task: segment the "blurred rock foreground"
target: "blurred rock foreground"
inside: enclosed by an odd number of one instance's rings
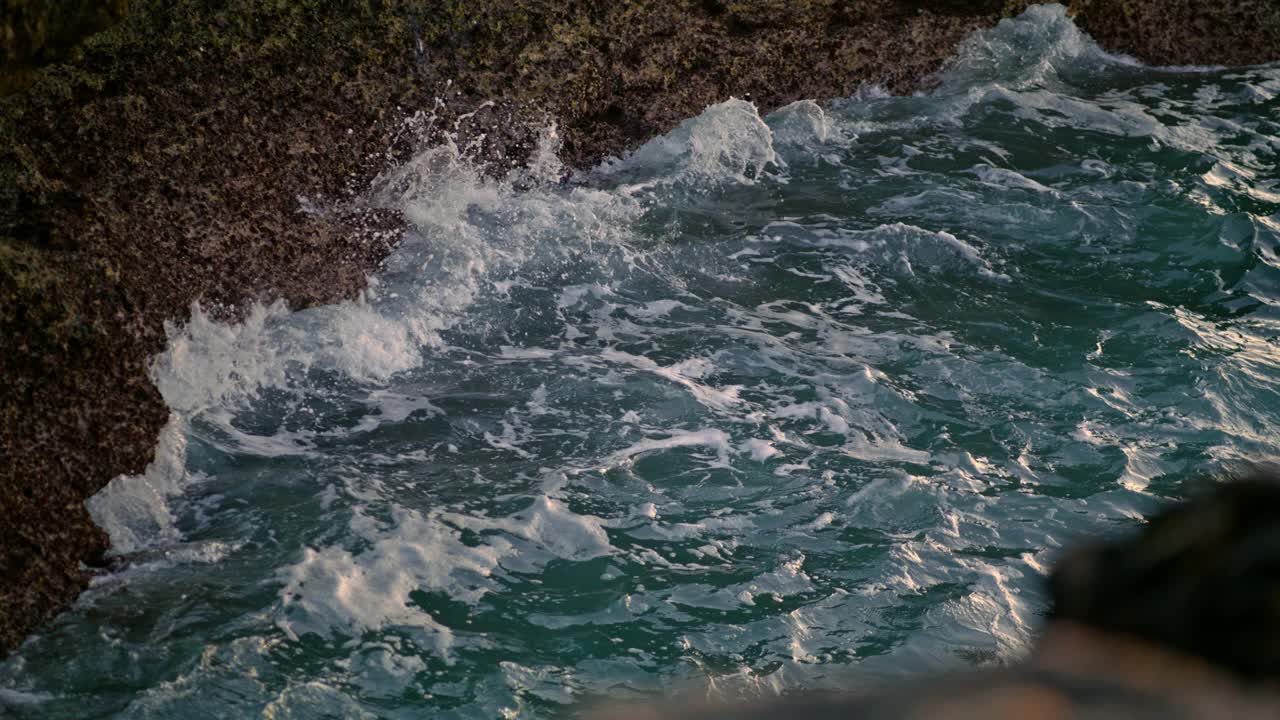
[[[400,132],[414,110],[435,111],[435,128],[456,126],[462,140],[473,139],[475,159],[497,173],[525,162],[541,129],[554,119],[562,137],[561,159],[575,168],[624,151],[730,96],[749,98],[765,112],[797,99],[848,96],[868,82],[902,93],[918,89],[968,34],[1026,8],[1030,0],[684,0],[605,2],[529,0],[0,0],[0,541],[0,653],[73,601],[108,547],[104,533],[91,523],[83,501],[117,475],[142,471],[169,412],[147,376],[147,359],[165,345],[164,322],[186,320],[194,300],[230,318],[248,301],[285,298],[295,309],[354,296],[399,238],[400,218],[355,202],[376,174],[433,138]],[[1158,64],[1248,64],[1280,58],[1280,3],[1258,0],[1075,0],[1070,6],[1081,26],[1107,47]],[[310,198],[330,211],[302,214],[298,198]]]
[[[1028,657],[1011,666],[923,680],[916,678],[888,688],[850,692],[803,693],[752,703],[670,702],[664,705],[605,708],[591,717],[606,720],[762,720],[777,718],[884,720],[1259,720],[1280,717],[1280,652],[1280,606],[1274,602],[1280,580],[1280,545],[1275,540],[1280,522],[1280,473],[1274,469],[1246,477],[1208,482],[1208,489],[1159,513],[1133,535],[1076,546],[1059,559],[1046,581],[1050,598],[1047,622]]]

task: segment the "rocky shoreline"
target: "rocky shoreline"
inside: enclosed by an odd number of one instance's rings
[[[1024,9],[1029,0],[989,1],[860,0],[562,3],[545,0],[367,0],[337,4],[310,0],[144,0],[94,5],[30,0],[0,9],[0,37],[6,38],[0,104],[0,576],[0,654],[74,600],[107,550],[106,536],[90,520],[83,501],[117,475],[142,471],[169,412],[147,375],[148,359],[165,344],[165,322],[184,322],[195,300],[230,318],[249,301],[284,299],[295,309],[352,297],[399,239],[400,218],[355,203],[375,175],[433,137],[402,132],[404,119],[419,109],[436,113],[435,129],[454,128],[495,173],[522,164],[550,119],[561,129],[563,161],[580,168],[633,147],[728,96],[749,97],[764,112],[798,99],[848,96],[867,82],[905,93],[920,88],[968,34]],[[1105,46],[1157,64],[1249,64],[1280,59],[1280,6],[1253,0],[1075,0],[1078,22]],[[304,214],[300,197],[330,211]]]

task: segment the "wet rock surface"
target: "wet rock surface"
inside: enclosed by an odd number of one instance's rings
[[[116,475],[142,471],[169,412],[147,376],[147,359],[165,343],[165,323],[184,321],[196,300],[230,318],[249,301],[283,298],[296,308],[352,297],[399,239],[399,218],[359,202],[376,173],[447,132],[495,174],[523,163],[548,123],[557,123],[566,164],[583,168],[644,141],[727,96],[750,98],[764,112],[798,99],[846,96],[868,83],[905,93],[920,88],[966,35],[1026,6],[1029,2],[919,2],[915,0],[576,3],[438,0],[274,1],[134,0],[120,22],[124,2],[101,12],[73,12],[73,4],[9,3],[2,15],[6,42],[0,120],[0,578],[0,652],[74,600],[107,548],[82,503]],[[1107,47],[1156,63],[1232,64],[1267,61],[1280,55],[1280,6],[1250,0],[1079,2],[1072,6],[1081,25]],[[405,124],[419,110],[432,121]]]

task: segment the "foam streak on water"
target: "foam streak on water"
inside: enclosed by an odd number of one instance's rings
[[[1126,529],[1204,472],[1276,457],[1280,407],[1280,68],[1151,68],[1103,53],[1055,7],[1039,7],[969,41],[932,94],[897,99],[871,89],[844,101],[795,103],[763,119],[747,101],[725,101],[633,153],[562,182],[552,129],[532,170],[502,181],[483,178],[449,146],[428,149],[369,188],[368,202],[402,209],[414,230],[356,301],[294,313],[281,305],[255,308],[241,324],[220,325],[198,309],[154,364],[154,377],[174,415],[148,472],[116,481],[89,505],[130,566],[97,582],[74,608],[0,666],[0,708],[17,718],[335,717],[555,717],[592,695],[626,697],[681,687],[733,696],[870,683],[905,672],[1009,661],[1027,648],[1045,605],[1039,582],[1061,546],[1077,537]]]

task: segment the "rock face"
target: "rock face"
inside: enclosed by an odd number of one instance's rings
[[[399,218],[359,207],[356,197],[377,173],[445,127],[473,140],[475,158],[497,171],[523,162],[549,119],[559,124],[565,162],[578,168],[627,149],[730,95],[752,99],[764,112],[796,99],[846,96],[868,82],[902,93],[919,87],[966,35],[1028,5],[1029,1],[819,0],[693,0],[605,2],[546,0],[148,0],[123,1],[7,0],[0,11],[0,284],[0,653],[73,600],[107,547],[82,502],[116,475],[142,471],[168,412],[147,375],[148,358],[164,346],[164,321],[184,321],[194,300],[232,317],[247,301],[283,298],[295,307],[338,301],[357,292],[398,238]],[[1260,0],[1075,0],[1080,23],[1105,45],[1158,63],[1257,63],[1280,56],[1280,5]],[[405,134],[402,120],[416,109],[434,112],[436,121],[426,133]],[[329,211],[301,213],[300,197]]]
[[[1280,58],[1280,6],[1272,0],[1075,0],[1068,4],[1081,28],[1092,35],[1104,48],[1132,55],[1149,64],[1164,65],[1245,65],[1272,62]]]
[[[35,68],[63,59],[86,37],[118,22],[126,13],[129,0],[6,0],[0,7],[0,66],[6,71],[0,77],[0,95],[11,93],[26,87],[36,79]]]

